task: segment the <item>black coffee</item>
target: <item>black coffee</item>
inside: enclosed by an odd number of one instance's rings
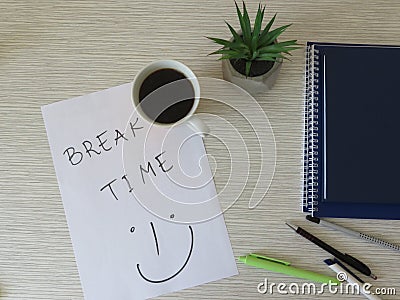
[[[184,74],[174,69],[166,68],[164,69],[160,69],[150,74],[143,82],[139,90],[139,101],[141,110],[151,119],[159,123],[174,123],[185,117],[189,113],[193,106],[195,101],[195,94],[193,86],[189,79]]]

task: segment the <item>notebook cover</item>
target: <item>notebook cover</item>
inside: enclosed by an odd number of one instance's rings
[[[400,219],[400,197],[399,193],[400,149],[399,132],[400,94],[399,84],[400,60],[400,47],[394,46],[317,43],[309,42],[308,47],[313,45],[315,58],[319,63],[314,73],[317,82],[311,94],[318,103],[318,136],[316,140],[318,151],[316,163],[318,174],[317,198],[314,204],[314,215],[321,217],[336,217]],[[306,97],[306,102],[313,100]]]

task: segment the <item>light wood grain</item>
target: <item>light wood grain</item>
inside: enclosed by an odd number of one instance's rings
[[[191,67],[197,75],[221,78],[221,66],[215,57],[205,56],[217,48],[203,36],[229,37],[224,19],[237,26],[233,1],[190,0],[142,1],[101,1],[1,0],[0,5],[0,173],[0,299],[82,299],[83,296],[39,106],[131,81],[139,69],[151,61],[162,58],[177,59]],[[249,183],[239,201],[224,214],[235,255],[241,255],[254,251],[291,261],[298,266],[329,274],[322,262],[328,255],[299,237],[285,227],[283,221],[289,219],[305,225],[304,216],[300,213],[302,141],[302,107],[304,50],[298,50],[293,53],[292,62],[285,62],[276,86],[269,93],[256,97],[270,120],[276,140],[277,161],[275,174],[268,194],[256,209],[250,211],[246,205],[255,177],[250,177]],[[275,26],[294,23],[284,36],[288,39],[298,39],[302,43],[312,41],[399,44],[400,1],[344,0],[309,1],[269,0],[267,17],[279,12]],[[161,297],[165,299],[287,299],[288,295],[259,295],[256,286],[266,277],[273,282],[303,282],[298,280],[252,268],[239,264],[240,275]],[[309,229],[328,242],[366,262],[379,277],[376,285],[380,287],[395,287],[400,294],[399,254],[307,224]],[[400,221],[364,220],[341,220],[337,222],[399,244]],[[219,160],[215,179],[219,189],[229,173],[229,161]],[[207,150],[217,158],[221,147],[211,139],[206,139]],[[203,103],[201,109],[223,114],[225,110]],[[247,1],[253,19],[258,1]],[[325,295],[313,298],[341,299],[342,295]],[[249,147],[257,150],[257,145],[249,139]],[[312,296],[293,296],[293,299],[308,299]],[[347,299],[361,299],[361,296],[347,296]],[[246,131],[239,121],[235,126]],[[386,296],[386,299],[395,299],[399,296]]]

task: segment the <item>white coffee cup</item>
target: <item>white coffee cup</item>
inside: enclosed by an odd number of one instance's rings
[[[203,136],[208,132],[208,128],[201,119],[194,115],[195,112],[199,104],[200,98],[200,86],[197,78],[191,69],[182,63],[174,60],[158,60],[147,65],[139,71],[135,78],[134,78],[132,90],[132,100],[137,112],[141,117],[149,122],[154,126],[169,127],[183,124],[188,126],[197,133]],[[161,123],[149,117],[141,108],[139,94],[142,84],[148,76],[160,69],[173,69],[183,74],[190,82],[193,88],[194,94],[194,102],[189,112],[185,116],[173,123]],[[155,106],[158,103],[154,103]]]

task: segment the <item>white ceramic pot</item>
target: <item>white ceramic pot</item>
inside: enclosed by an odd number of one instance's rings
[[[236,71],[228,59],[222,60],[222,64],[223,78],[239,86],[247,91],[253,95],[259,93],[266,92],[272,88],[276,81],[282,65],[282,60],[277,60],[274,64],[272,68],[264,74],[259,76],[252,77],[248,77]]]

